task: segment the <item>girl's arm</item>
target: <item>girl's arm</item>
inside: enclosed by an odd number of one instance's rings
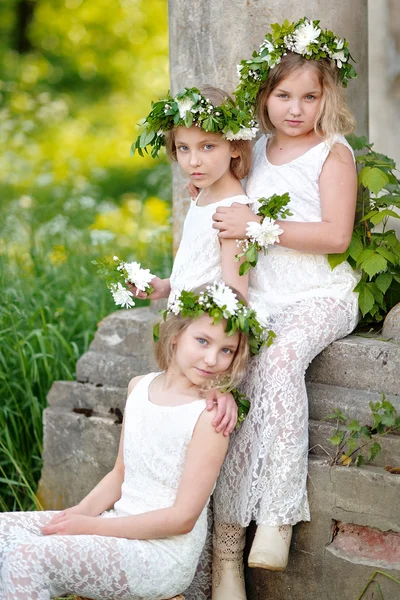
[[[107,474],[80,503],[56,515],[43,530],[43,533],[55,533],[47,529],[73,515],[91,517],[96,517],[104,511],[112,507],[121,496],[121,488],[124,478],[123,446],[124,434],[124,420],[123,422],[118,454],[116,461],[112,471]],[[141,378],[141,376],[132,379],[128,386],[128,397],[138,382]]]
[[[221,239],[221,256],[222,278],[225,283],[239,292],[247,301],[248,293],[248,273],[244,275],[240,276],[239,271],[240,264],[244,261],[244,257],[239,261],[235,262],[235,255],[240,252],[235,239]]]
[[[192,530],[213,489],[228,447],[228,438],[216,433],[212,423],[214,414],[205,410],[199,418],[187,451],[184,469],[175,503],[172,507],[152,511],[137,515],[108,519],[84,517],[80,515],[72,515],[58,522],[54,527],[48,526],[48,533],[61,534],[88,534],[117,537],[132,539],[152,539],[184,534]]]
[[[348,148],[341,144],[336,144],[325,161],[319,181],[321,204],[321,222],[313,222],[303,223],[283,220],[278,222],[284,233],[280,235],[280,245],[300,251],[320,253],[341,253],[345,251],[350,243],[354,222],[357,193],[357,176],[353,158]],[[232,209],[220,207],[214,217],[214,227],[220,230],[219,238],[244,238],[248,220],[260,221],[260,217],[251,213],[250,209],[235,204]]]

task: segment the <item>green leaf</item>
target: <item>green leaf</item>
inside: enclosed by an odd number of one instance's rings
[[[395,265],[398,261],[395,254],[389,250],[384,246],[379,246],[376,248],[376,252],[380,255],[384,257],[387,261]]]
[[[359,257],[363,250],[363,245],[360,239],[354,234],[353,234],[348,250],[349,255],[355,260],[357,261]]]
[[[328,254],[328,261],[331,268],[332,269],[333,269],[337,266],[342,263],[348,258],[349,254],[349,249],[344,252],[345,253],[335,254]]]
[[[381,271],[385,270],[387,266],[387,262],[384,257],[374,252],[374,253],[365,260],[360,263],[360,267],[371,277],[372,277]]]
[[[377,215],[372,217],[370,219],[373,224],[376,225],[380,224],[384,219],[390,216],[391,217],[399,219],[400,215],[394,211],[389,209],[385,209],[380,211],[379,211]]]
[[[364,463],[365,465],[365,460],[362,454],[358,454],[355,461],[355,465],[358,467],[363,465]]]
[[[369,189],[376,195],[378,194],[389,181],[387,174],[379,168],[371,167],[367,166],[362,169],[359,175],[359,182],[363,185]]]
[[[375,459],[377,455],[381,452],[381,447],[379,443],[378,442],[374,442],[370,448],[369,451],[368,462],[370,462]]]
[[[160,341],[159,340],[159,332],[160,324],[158,323],[156,323],[153,328],[153,340],[156,342]]]
[[[345,432],[337,430],[329,439],[329,441],[332,445],[337,446],[338,446],[342,443],[345,433]]]
[[[346,138],[348,142],[351,146],[353,150],[361,150],[367,146],[368,145],[368,141],[366,137],[365,136],[361,136],[359,137],[354,134],[349,134],[351,135],[346,136]]]
[[[252,266],[249,261],[245,261],[240,265],[239,270],[239,275],[242,276],[248,273],[252,267]]]
[[[371,310],[375,303],[375,300],[372,292],[368,288],[366,283],[361,280],[356,287],[354,291],[359,293],[358,301],[360,309],[362,313],[363,317]]]
[[[393,278],[392,274],[385,272],[387,273],[382,273],[376,278],[375,283],[377,286],[382,292],[384,294],[390,286],[393,280]]]

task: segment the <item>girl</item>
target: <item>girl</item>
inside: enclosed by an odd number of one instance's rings
[[[201,293],[187,293],[178,298],[160,327],[160,339],[156,346],[156,356],[162,372],[134,378],[130,382],[119,451],[114,468],[78,505],[61,512],[6,513],[0,514],[0,597],[4,600],[42,600],[72,592],[95,599],[148,600],[168,598],[182,591],[193,577],[206,534],[206,507],[227,449],[227,437],[217,433],[212,425],[213,413],[206,411],[202,389],[223,375],[232,386],[241,379],[247,362],[249,338],[245,328],[255,323],[254,314],[225,284],[214,284]],[[236,333],[227,333],[227,319],[237,327]]]
[[[307,367],[314,357],[333,341],[350,333],[357,323],[358,310],[357,295],[352,291],[359,279],[346,262],[331,270],[326,254],[346,251],[350,241],[354,222],[357,182],[353,153],[344,136],[352,130],[354,122],[342,98],[341,88],[355,72],[348,62],[349,54],[346,41],[320,29],[317,21],[311,22],[303,19],[294,24],[274,25],[274,35],[268,33],[258,55],[240,65],[241,83],[236,93],[239,102],[251,102],[255,97],[258,121],[265,134],[254,146],[252,169],[245,189],[250,198],[289,192],[291,217],[277,222],[283,231],[279,244],[269,248],[267,254],[260,253],[257,266],[250,274],[250,302],[276,333],[276,341],[251,362],[242,387],[251,402],[250,414],[233,439],[214,494],[215,534],[213,577],[213,600],[242,600],[246,598],[242,565],[245,527],[254,519],[258,527],[248,560],[249,566],[281,571],[286,568],[293,524],[310,518],[306,491],[308,434],[308,407],[304,375]],[[231,207],[218,207],[214,219],[221,240],[245,238],[247,223],[262,221],[246,206],[235,204]]]
[[[170,301],[183,289],[190,290],[211,280],[222,280],[236,289],[246,298],[248,291],[248,276],[239,277],[239,263],[234,260],[238,250],[235,240],[229,239],[219,240],[213,226],[212,215],[218,207],[230,206],[233,202],[246,205],[250,202],[243,189],[240,180],[248,175],[251,158],[251,140],[257,133],[251,111],[245,109],[240,111],[229,96],[223,90],[210,86],[203,86],[200,90],[196,88],[184,89],[174,97],[168,97],[153,104],[152,110],[145,120],[143,130],[134,143],[132,149],[141,153],[150,146],[152,157],[157,156],[159,149],[165,145],[169,157],[178,163],[182,169],[201,191],[197,199],[192,200],[183,227],[182,238],[174,262],[170,279],[155,278],[150,282],[155,291],[149,296],[133,287],[130,287],[138,297],[154,299],[170,297]],[[224,430],[227,435],[233,431],[237,420],[236,403],[223,397],[218,398],[218,412],[214,423],[218,431]],[[209,406],[213,405],[211,398]]]

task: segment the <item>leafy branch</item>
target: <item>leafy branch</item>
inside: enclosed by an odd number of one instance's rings
[[[332,414],[327,416],[325,420],[332,420],[336,421],[336,428],[329,441],[336,449],[335,455],[331,462],[332,465],[337,465],[350,466],[353,461],[357,467],[372,462],[381,451],[381,445],[377,440],[389,434],[400,431],[400,416],[394,407],[386,398],[383,393],[381,402],[369,403],[373,419],[373,425],[361,425],[358,420],[351,420],[343,413],[339,409],[335,409]]]
[[[360,271],[361,278],[355,290],[359,295],[359,304],[364,323],[377,322],[382,321],[389,309],[400,301],[400,243],[394,230],[387,230],[388,217],[400,218],[394,208],[400,209],[400,182],[394,174],[397,165],[391,158],[376,152],[366,138],[352,135],[347,138],[353,149],[364,153],[356,157],[358,169],[358,183],[357,216],[349,248],[343,254],[333,254],[328,257],[332,268],[347,260],[354,269]],[[375,226],[380,226],[380,231],[375,230]]]

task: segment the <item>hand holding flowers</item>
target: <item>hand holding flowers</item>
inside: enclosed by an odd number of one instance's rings
[[[246,274],[251,268],[256,266],[258,259],[258,252],[262,250],[266,253],[269,246],[279,242],[279,235],[284,232],[279,225],[274,221],[278,218],[283,219],[292,215],[288,208],[283,208],[289,204],[290,200],[289,193],[281,195],[275,194],[269,198],[260,198],[258,201],[260,204],[257,215],[262,217],[260,223],[253,221],[249,221],[247,225],[246,232],[247,238],[243,240],[237,240],[237,245],[243,251],[235,256],[235,260],[239,261],[244,255],[245,259],[240,266],[239,271],[240,276]]]
[[[115,304],[122,307],[127,308],[135,306],[135,303],[133,299],[134,295],[125,285],[132,286],[136,289],[136,297],[140,291],[148,295],[152,293],[154,289],[150,282],[156,277],[147,269],[143,269],[139,262],[126,262],[122,261],[115,255],[112,262],[107,259],[102,259],[91,262],[98,267],[97,273],[106,277],[106,283],[112,294]]]

